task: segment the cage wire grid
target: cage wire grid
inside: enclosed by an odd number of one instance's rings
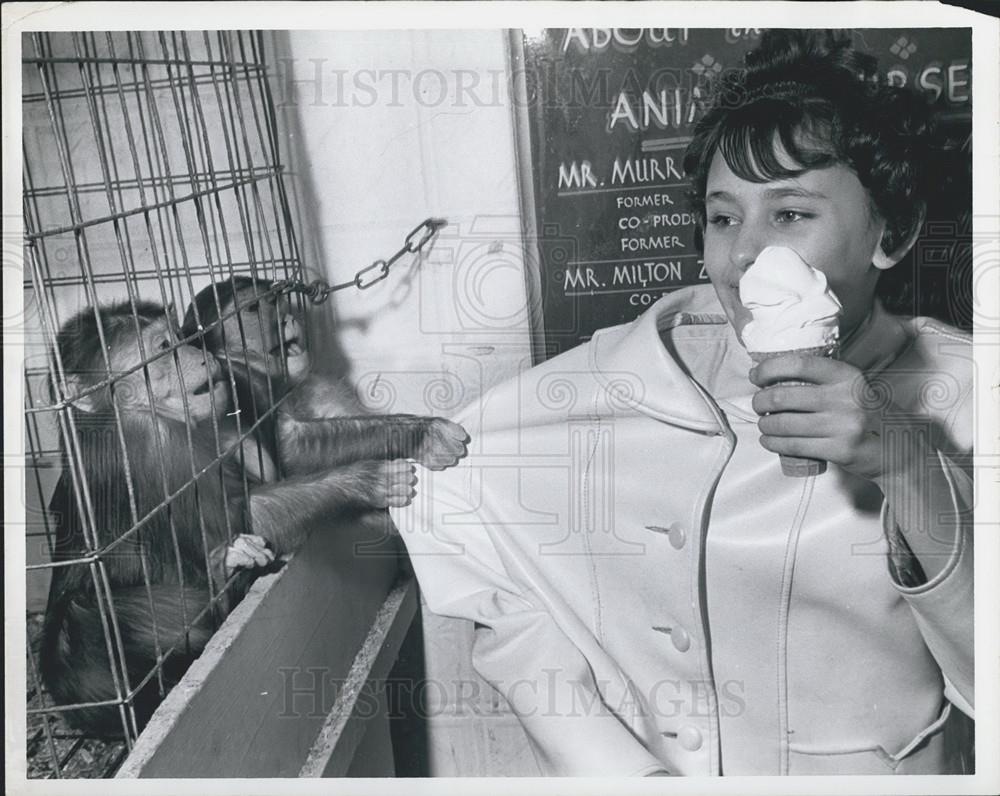
[[[166,516],[179,563],[178,536],[172,506],[184,491],[194,492],[206,568],[209,554],[198,484],[218,474],[195,463],[190,422],[185,453],[191,477],[171,490],[161,462],[160,484],[133,483],[120,410],[114,406],[114,438],[100,441],[121,450],[131,516],[119,519],[120,530],[99,527],[81,453],[81,435],[88,433],[86,414],[78,411],[80,401],[97,390],[111,390],[133,372],[143,371],[148,401],[156,412],[147,366],[172,357],[179,380],[184,380],[175,352],[183,345],[203,346],[199,335],[180,337],[178,316],[202,287],[235,275],[274,280],[300,278],[301,267],[284,180],[263,32],[118,32],[25,33],[22,69],[25,290],[25,414],[27,445],[25,486],[28,613],[27,742],[28,777],[109,776],[120,766],[138,734],[133,699],[150,682],[163,694],[163,667],[182,642],[157,638],[157,663],[137,682],[128,675],[106,562],[122,544],[141,544],[141,533],[156,515]],[[56,705],[41,683],[37,647],[48,584],[55,567],[85,567],[95,596],[117,697],[103,702]],[[87,306],[95,316],[105,367],[94,385],[84,390],[66,374],[54,340],[68,318]],[[101,309],[112,301],[125,302],[135,325],[142,360],[129,370],[114,371],[101,325]],[[46,508],[63,472],[71,482],[87,554],[60,558],[55,519]],[[67,712],[100,705],[116,706],[121,722],[121,737],[92,737],[69,726]],[[235,408],[236,439],[223,444],[215,413],[211,424],[217,464],[226,455],[244,456],[243,444],[277,408],[269,378],[269,407],[241,425],[238,403]],[[170,346],[156,351],[143,350],[138,308],[143,300],[163,305],[172,328]],[[234,579],[216,593],[208,576],[210,600],[185,616],[185,630],[212,613]],[[137,492],[154,488],[160,500],[144,517],[137,509]],[[255,283],[255,296],[221,316],[216,324],[235,314],[274,290]],[[157,637],[148,562],[142,553],[142,574]],[[228,539],[243,532],[225,512]],[[241,488],[248,498],[249,486],[244,470]]]

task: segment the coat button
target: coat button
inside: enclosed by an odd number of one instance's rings
[[[702,734],[698,728],[693,726],[688,725],[681,728],[678,733],[678,742],[685,750],[692,751],[696,751],[701,748],[703,740]]]
[[[671,545],[676,549],[681,549],[686,542],[686,534],[679,522],[672,522],[666,527],[654,525],[647,525],[645,528],[652,531],[663,534],[667,536]]]
[[[686,541],[686,534],[682,527],[679,524],[675,523],[669,527],[668,538],[671,545],[676,549],[681,549],[684,545]]]
[[[691,642],[689,634],[681,627],[676,627],[671,630],[671,639],[676,649],[680,652],[684,652],[688,650]]]

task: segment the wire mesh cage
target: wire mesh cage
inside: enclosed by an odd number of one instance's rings
[[[245,531],[250,504],[233,511],[232,495],[247,494],[249,465],[240,468],[242,483],[227,481],[221,461],[247,455],[245,442],[267,424],[276,405],[240,407],[236,391],[212,365],[202,336],[247,306],[259,311],[266,299],[279,308],[277,281],[298,278],[301,268],[283,179],[274,106],[269,89],[264,35],[259,32],[118,32],[26,33],[23,42],[23,125],[25,242],[25,374],[28,654],[28,772],[31,777],[110,776],[121,763],[155,705],[240,594],[239,575],[212,576],[219,547]],[[242,279],[248,298],[226,312],[217,304],[213,323],[180,324],[185,309],[206,286]],[[134,664],[126,624],[143,624],[156,654],[139,671]],[[173,422],[174,434],[131,435],[133,405],[141,405],[152,429]],[[182,405],[171,419],[160,412],[163,384],[180,382]],[[168,632],[167,600],[179,599],[182,633]],[[155,462],[154,477],[137,477],[138,459]],[[95,461],[118,461],[118,470],[95,473]],[[191,404],[208,400],[212,410],[196,417]],[[86,681],[100,671],[105,692]],[[229,351],[250,346],[242,339],[226,343]]]

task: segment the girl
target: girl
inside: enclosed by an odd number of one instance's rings
[[[972,480],[964,464],[971,449],[972,354],[969,337],[936,321],[893,317],[875,299],[879,274],[894,266],[914,243],[926,208],[927,113],[916,97],[876,82],[873,65],[837,36],[778,30],[765,35],[743,71],[724,82],[685,156],[703,232],[705,266],[713,285],[681,290],[662,299],[633,323],[596,332],[591,341],[493,389],[457,419],[472,435],[474,451],[467,461],[427,484],[431,510],[395,514],[430,609],[477,622],[472,663],[506,698],[527,733],[542,772],[571,775],[887,773],[961,772],[964,761],[950,738],[952,724],[973,711]],[[739,280],[764,247],[785,246],[824,274],[842,304],[839,359],[788,355],[754,366],[740,340],[748,315],[740,300]],[[827,472],[801,479],[783,476],[778,453],[827,460]]]

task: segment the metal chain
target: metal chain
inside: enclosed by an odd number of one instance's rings
[[[438,230],[447,224],[446,220],[429,218],[422,222],[407,235],[401,248],[387,260],[383,259],[376,260],[370,265],[358,271],[350,281],[329,285],[323,280],[317,279],[308,285],[298,280],[284,280],[275,284],[278,292],[295,292],[304,294],[314,306],[326,301],[331,293],[352,287],[364,290],[381,281],[389,275],[390,268],[404,255],[419,253],[436,235]]]

